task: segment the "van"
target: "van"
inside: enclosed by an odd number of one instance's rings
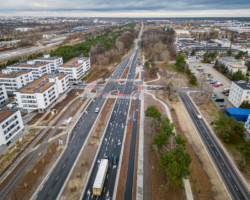
[[[99,108],[96,108],[95,111],[95,113],[98,113],[99,112]]]
[[[202,119],[201,115],[197,114],[196,117],[197,115],[197,119]]]

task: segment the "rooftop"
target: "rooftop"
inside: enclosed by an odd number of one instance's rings
[[[232,115],[249,115],[250,113],[250,109],[236,108],[230,107],[226,107],[227,112],[228,112]]]
[[[30,73],[28,72],[30,71],[21,71],[19,72],[12,72],[4,74],[3,72],[0,72],[0,78],[15,78],[24,74]]]
[[[1,108],[0,111],[0,122],[2,122],[2,121],[10,116],[18,110],[12,110],[5,108]]]
[[[234,83],[240,87],[245,90],[250,90],[250,82],[245,81],[241,80],[242,81],[234,81]]]
[[[22,88],[18,90],[18,92],[25,93],[41,93],[45,91],[53,85],[55,83],[51,83],[48,78],[52,75],[48,74],[47,74],[25,86]]]
[[[11,67],[23,67],[32,68],[36,68],[42,66],[47,65],[47,63],[35,63],[31,64],[25,63],[15,63],[15,64],[8,66]]]
[[[77,67],[81,65],[81,63],[78,63],[78,61],[79,57],[76,57],[72,59],[63,64],[61,67],[72,68],[73,67]]]

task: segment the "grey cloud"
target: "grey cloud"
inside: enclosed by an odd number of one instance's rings
[[[188,0],[136,0],[138,1],[130,0],[42,0],[0,0],[0,12],[12,12],[14,11],[25,12],[29,11],[34,12],[46,11],[71,12],[75,11],[100,12],[117,12],[122,11],[126,12],[133,11],[170,11],[177,11],[200,10],[229,9],[245,9],[250,8],[250,1],[248,0]]]

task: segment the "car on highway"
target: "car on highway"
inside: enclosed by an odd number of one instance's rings
[[[118,163],[118,157],[117,156],[113,156],[112,160],[112,164],[115,165]]]
[[[202,119],[201,115],[198,114],[196,115],[197,119]]]
[[[95,113],[98,113],[99,112],[99,108],[98,107],[95,109]]]

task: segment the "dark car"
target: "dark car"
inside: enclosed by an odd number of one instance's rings
[[[113,156],[112,161],[113,165],[116,165],[118,162],[118,157],[117,156]]]

